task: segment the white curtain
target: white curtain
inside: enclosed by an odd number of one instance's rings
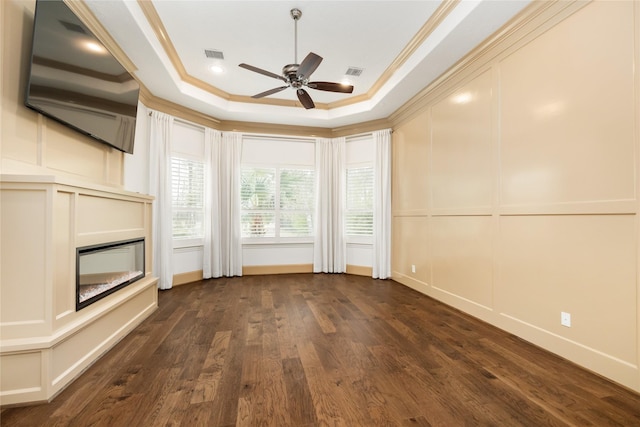
[[[372,133],[375,145],[374,168],[374,198],[373,227],[373,278],[385,279],[391,277],[391,159],[391,129],[386,129]]]
[[[159,289],[171,289],[173,279],[173,267],[172,263],[173,249],[172,222],[172,193],[171,170],[171,146],[173,122],[172,116],[152,110],[149,137],[150,156],[149,167],[149,188],[151,195],[155,197],[153,205],[152,244],[153,267],[152,271],[154,275],[159,278],[158,285]]]
[[[345,138],[327,139],[321,138],[316,140],[316,209],[314,247],[314,273],[342,273],[346,271],[346,243],[343,230],[343,216],[345,201],[345,162]]]
[[[242,251],[240,213],[241,165],[242,135],[237,133],[223,133],[210,129],[205,129],[205,155],[206,159],[205,192],[205,233],[203,255],[203,277],[242,276]]]
[[[221,243],[220,204],[220,184],[219,180],[220,170],[220,154],[222,143],[222,133],[213,129],[205,128],[205,143],[204,147],[205,155],[205,174],[204,197],[205,206],[204,229],[203,266],[203,278],[222,277]]]

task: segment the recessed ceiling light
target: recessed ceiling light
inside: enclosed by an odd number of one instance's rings
[[[213,73],[220,74],[224,72],[224,71],[223,67],[219,65],[212,65],[211,67],[210,65],[210,69]]]

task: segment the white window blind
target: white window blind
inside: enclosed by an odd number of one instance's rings
[[[280,169],[280,190],[279,194],[280,206],[280,237],[304,237],[313,235],[312,220],[312,214],[314,210],[314,171],[307,169]]]
[[[241,215],[242,233],[242,238],[296,238],[312,236],[313,232],[312,219],[314,207],[314,173],[313,169],[293,168],[282,168],[278,167],[266,168],[243,167],[241,175],[241,203],[242,211]]]
[[[275,237],[275,202],[276,194],[275,189],[276,179],[275,168],[243,168],[241,172],[241,217],[242,237]]]
[[[204,162],[178,157],[172,157],[171,161],[172,169],[172,177],[173,239],[186,239],[203,238],[204,196]]]
[[[345,231],[348,236],[373,236],[373,167],[367,167],[347,168],[347,193],[345,223]]]

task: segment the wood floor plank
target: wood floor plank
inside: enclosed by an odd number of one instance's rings
[[[239,394],[241,404],[238,407],[238,418],[243,425],[257,425],[256,420],[260,415],[260,409],[263,404],[264,396],[262,392],[262,387],[260,371],[261,365],[262,351],[260,345],[247,345],[244,349],[242,370],[241,373],[241,381],[242,387]]]
[[[184,390],[170,392],[159,407],[159,409],[152,420],[149,420],[151,425],[164,426],[179,426],[181,423],[189,406],[189,399],[190,393]]]
[[[347,275],[297,274],[204,280],[159,293],[159,309],[128,335],[48,404],[1,409],[1,426],[187,426],[198,425],[219,427],[242,426],[312,427],[327,426],[571,426],[640,425],[640,396],[522,340],[394,282]]]
[[[366,408],[367,414],[371,421],[371,425],[395,425],[397,420],[407,414],[395,412],[393,406],[388,404],[383,392],[380,389],[376,381],[373,380],[371,375],[367,375],[351,380],[355,391],[364,398],[364,403],[363,408]]]
[[[276,427],[292,425],[290,413],[292,406],[287,399],[283,399],[283,396],[287,396],[286,387],[282,363],[281,361],[277,361],[265,359],[261,374],[264,393],[264,402],[262,410],[262,425],[268,425]]]
[[[225,356],[228,350],[231,335],[230,331],[222,331],[216,333],[210,347],[192,393],[190,402],[191,404],[214,401],[223,372]]]
[[[286,398],[290,419],[293,425],[302,425],[316,423],[317,419],[315,414],[314,405],[309,389],[309,387],[301,361],[297,357],[283,360],[284,379],[286,392]]]
[[[310,300],[307,300],[307,304],[313,315],[316,321],[322,330],[324,334],[336,333],[336,328],[334,324],[331,320],[316,303]]]
[[[318,420],[318,425],[327,426],[348,426],[348,424],[341,415],[341,411],[335,399],[334,391],[329,382],[322,369],[317,367],[305,367],[305,375],[310,389],[315,411],[315,415]]]
[[[284,301],[282,301],[276,305],[274,312],[278,342],[279,344],[280,356],[282,360],[298,357],[297,347],[293,339],[291,323],[288,316]]]

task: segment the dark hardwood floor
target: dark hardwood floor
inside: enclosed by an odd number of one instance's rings
[[[252,276],[204,281],[161,292],[157,311],[48,404],[1,410],[1,426],[459,426],[463,425],[526,426],[640,426],[640,396],[519,339],[394,282],[344,275],[308,275]]]

